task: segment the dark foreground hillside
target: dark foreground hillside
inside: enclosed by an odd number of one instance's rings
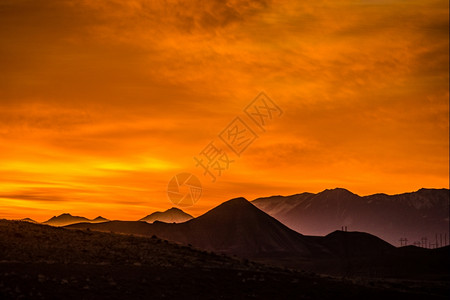
[[[164,241],[155,237],[149,238],[79,230],[71,230],[24,222],[0,220],[0,299],[162,299],[301,299],[378,299],[385,297],[400,299],[444,299],[449,290],[444,283],[434,282],[432,286],[413,285],[409,282],[396,281],[392,282],[372,280],[358,283],[329,277],[322,277],[309,273],[273,268],[212,253],[197,250]]]

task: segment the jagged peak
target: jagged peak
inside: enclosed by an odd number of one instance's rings
[[[251,205],[251,204],[246,198],[242,197],[236,197],[238,198],[234,198],[224,202],[219,206],[224,205]]]
[[[339,187],[331,189],[326,189],[316,195],[323,194],[346,194],[351,195],[358,196],[358,195],[344,188],[340,188]]]
[[[183,210],[176,207],[172,207],[168,209],[167,208],[166,212],[170,211],[185,212]]]
[[[201,216],[199,218],[205,217],[206,216],[210,216],[218,214],[220,215],[227,214],[234,214],[237,212],[241,213],[244,212],[249,212],[254,210],[259,211],[259,209],[257,208],[246,199],[242,197],[237,197],[239,198],[234,198],[224,202],[217,206],[212,209]]]
[[[69,213],[63,213],[58,216],[58,217],[65,216],[73,216]]]

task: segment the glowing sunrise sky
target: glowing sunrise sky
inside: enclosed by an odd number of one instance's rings
[[[202,181],[203,196],[195,205],[183,210],[196,216],[233,197],[243,196],[249,199],[277,194],[287,195],[306,191],[318,192],[328,188],[343,187],[361,195],[383,192],[392,194],[413,191],[423,187],[449,188],[449,60],[448,1],[390,1],[386,0],[346,1],[204,1],[36,0],[0,0],[0,218],[33,218],[39,222],[65,212],[92,218],[100,215],[112,219],[138,219],[156,210],[164,210],[172,206],[166,193],[168,181],[179,172],[192,172]],[[195,163],[194,157],[212,141],[219,143],[218,135],[236,116],[244,116],[244,108],[263,90],[283,111],[239,157],[227,150],[234,163],[213,183]]]

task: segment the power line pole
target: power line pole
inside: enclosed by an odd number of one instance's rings
[[[428,243],[427,242],[427,238],[426,237],[422,237],[421,240],[422,246],[423,248],[427,248]]]
[[[408,239],[406,238],[401,238],[399,239],[400,243],[401,248],[403,246],[407,246]]]

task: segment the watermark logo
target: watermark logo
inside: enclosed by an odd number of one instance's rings
[[[219,134],[219,138],[239,157],[258,137],[256,133],[239,117],[237,117]]]
[[[264,133],[268,124],[273,120],[281,116],[283,112],[277,104],[263,92],[262,92],[244,108],[243,113],[235,117],[218,135],[218,139],[210,142],[193,158],[195,162],[195,166],[201,168],[203,172],[203,176],[209,177],[213,183],[236,161],[249,146],[259,138],[257,132]],[[174,177],[169,183],[168,194],[170,201],[179,206],[190,206],[194,204],[199,200],[202,191],[200,180],[190,173],[181,173]],[[185,184],[184,192],[180,191]]]
[[[265,126],[276,117],[280,117],[283,113],[279,106],[263,92],[261,92],[244,110],[248,117],[261,129],[265,132]]]
[[[194,175],[189,173],[180,173],[175,176],[169,181],[168,186],[167,192],[169,198],[172,203],[178,206],[191,206],[195,204],[200,198],[202,193],[202,188],[200,180]]]
[[[216,175],[221,176],[223,171],[228,169],[230,165],[235,160],[230,160],[226,152],[223,150],[215,146],[214,142],[210,142],[199,154],[200,157],[193,157],[196,162],[196,167],[202,167],[204,171],[203,175],[207,175],[211,177],[213,182],[217,181],[216,180]]]

